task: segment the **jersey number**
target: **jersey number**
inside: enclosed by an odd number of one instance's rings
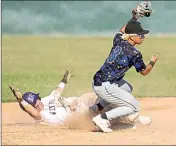
[[[116,46],[111,52],[107,60],[108,63],[110,63],[114,62],[117,56],[122,52],[122,48],[120,46]]]
[[[49,102],[49,110],[52,115],[55,115],[56,113],[55,100],[53,100]]]

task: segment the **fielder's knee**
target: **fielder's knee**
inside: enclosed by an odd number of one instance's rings
[[[137,100],[134,104],[127,104],[126,106],[131,108],[134,113],[139,112],[140,108],[139,103]]]
[[[134,110],[135,112],[139,112],[140,111],[140,107],[138,101],[137,104],[134,105]]]
[[[124,84],[126,86],[125,90],[130,93],[133,91],[133,86],[127,82]]]
[[[127,92],[131,93],[133,90],[133,89],[132,85],[127,82],[124,83],[124,84],[119,87],[121,89],[126,91]]]
[[[128,83],[129,88],[129,92],[132,92],[133,90],[133,86],[132,85]]]

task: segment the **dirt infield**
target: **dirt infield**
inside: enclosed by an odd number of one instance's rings
[[[26,144],[31,145],[35,145],[39,144],[44,145],[63,145],[67,144],[74,145],[102,145],[113,144],[117,145],[124,144],[128,145],[147,144],[145,145],[154,144],[161,144],[165,145],[167,144],[171,145],[176,144],[176,98],[144,98],[140,99],[141,107],[141,115],[146,115],[151,117],[153,121],[151,125],[147,126],[137,125],[137,129],[131,129],[124,126],[126,125],[118,125],[116,130],[112,133],[108,133],[92,132],[85,127],[84,129],[70,129],[66,126],[59,127],[35,124],[33,120],[27,114],[20,110],[17,103],[6,103],[2,104],[2,144],[5,145],[24,145]]]

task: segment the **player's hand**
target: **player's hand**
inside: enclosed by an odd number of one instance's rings
[[[10,84],[9,87],[13,94],[16,98],[18,102],[21,102],[22,100],[22,95],[19,91],[19,89],[14,89]]]
[[[65,83],[65,84],[69,82],[70,79],[73,75],[73,71],[71,69],[67,69],[64,74],[64,76],[62,80],[60,81],[64,83]]]
[[[151,57],[151,62],[152,60],[155,64],[156,63],[158,59],[158,55],[154,55]]]
[[[134,18],[135,17],[137,19],[140,17],[150,17],[152,12],[153,12],[151,5],[151,3],[149,2],[141,2],[136,8],[132,10],[132,14]]]

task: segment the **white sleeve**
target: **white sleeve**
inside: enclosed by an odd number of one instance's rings
[[[56,99],[60,97],[60,92],[56,91],[58,90],[53,90],[50,94],[50,95],[41,99],[41,100],[44,105],[48,105],[51,100]]]

